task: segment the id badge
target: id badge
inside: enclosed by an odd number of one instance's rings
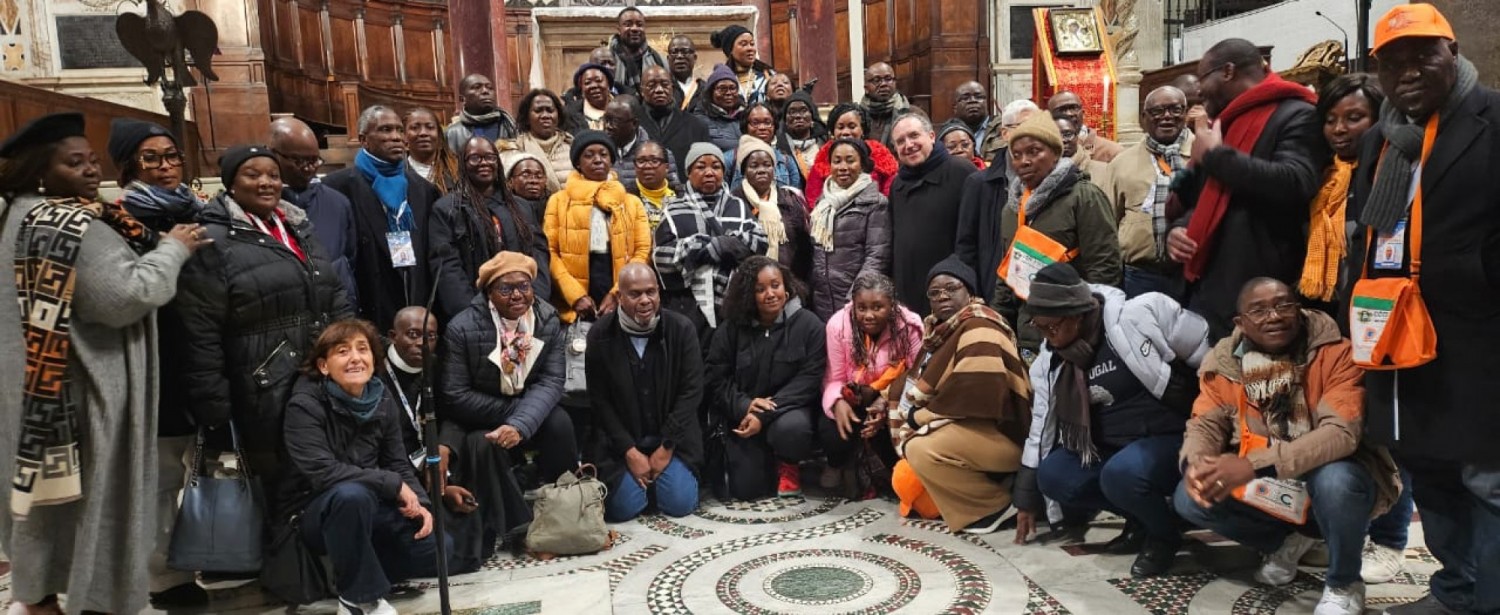
[[[1154,216],[1155,202],[1155,198],[1157,187],[1154,181],[1149,188],[1147,193],[1141,205],[1142,214],[1143,213],[1149,216]]]
[[[1299,525],[1306,524],[1310,503],[1310,497],[1304,482],[1290,479],[1260,478],[1253,480],[1244,487],[1244,492],[1240,499],[1245,503],[1281,520]]]
[[[416,265],[416,259],[410,231],[386,232],[389,253],[394,267],[412,267]]]
[[[1407,220],[1401,220],[1390,234],[1378,233],[1375,245],[1375,254],[1373,265],[1375,269],[1386,270],[1399,270],[1403,267],[1405,234]]]
[[[1394,309],[1395,301],[1376,297],[1368,297],[1356,295],[1351,299],[1351,319],[1350,328],[1353,359],[1358,362],[1368,363],[1372,361],[1374,351],[1385,331]]]
[[[423,447],[410,455],[409,459],[415,469],[420,470],[423,468],[426,460],[427,454],[425,447]]]

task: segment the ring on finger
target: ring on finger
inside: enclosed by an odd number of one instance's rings
[[[1226,487],[1225,483],[1221,480],[1217,480],[1216,479],[1215,484],[1218,488],[1222,489],[1226,488]]]

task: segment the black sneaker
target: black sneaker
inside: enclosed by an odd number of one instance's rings
[[[208,592],[195,582],[190,582],[173,587],[161,592],[154,592],[150,594],[150,602],[153,607],[160,610],[164,610],[207,606],[210,602]]]
[[[1142,549],[1145,539],[1145,535],[1141,528],[1135,523],[1127,522],[1126,526],[1118,536],[1103,545],[1102,552],[1113,555],[1125,555],[1136,554]]]
[[[1146,578],[1158,576],[1170,570],[1174,562],[1180,543],[1169,543],[1154,539],[1147,538],[1143,542],[1140,552],[1137,556],[1131,568],[1131,574],[1133,578]]]

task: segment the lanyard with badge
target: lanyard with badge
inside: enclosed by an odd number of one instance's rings
[[[396,376],[396,373],[390,360],[387,358],[385,362],[388,374],[396,394],[397,399],[401,404],[405,413],[416,432],[420,442],[422,435],[422,429],[416,413],[420,410],[422,401],[419,395],[415,406],[410,403]],[[410,454],[409,459],[415,468],[420,469],[426,457],[425,442],[422,447],[417,451]]]
[[[252,223],[263,233],[276,239],[293,252],[297,252],[296,248],[291,244],[291,238],[285,228],[280,215],[273,213],[270,217],[274,223],[276,228],[276,232],[272,232],[271,228],[258,216],[251,215],[249,217]]]
[[[1373,228],[1367,230],[1367,257],[1359,279],[1352,289],[1349,316],[1353,361],[1363,369],[1392,370],[1420,366],[1435,359],[1437,335],[1419,288],[1423,226],[1423,194],[1421,176],[1436,139],[1439,121],[1435,112],[1426,124],[1420,158],[1412,182],[1413,187],[1409,219],[1398,224],[1392,233],[1376,234]],[[1409,276],[1369,278],[1372,263],[1375,270],[1400,271],[1409,243],[1410,259]]]
[[[1016,297],[1023,301],[1029,298],[1030,284],[1040,270],[1056,262],[1069,262],[1080,253],[1077,249],[1071,250],[1044,234],[1026,225],[1026,207],[1032,192],[1027,187],[1021,197],[1018,210],[1017,229],[1010,248],[996,272],[1015,293]]]
[[[406,230],[392,231],[386,233],[388,248],[393,266],[399,268],[416,266],[415,252],[411,232]],[[408,201],[403,201],[395,215],[394,220],[398,223],[407,212],[409,205]]]

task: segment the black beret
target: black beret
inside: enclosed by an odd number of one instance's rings
[[[275,158],[271,148],[263,145],[237,145],[228,149],[219,159],[219,165],[221,169],[221,180],[226,190],[233,185],[234,179],[240,167],[253,158],[262,157]]]
[[[141,143],[150,138],[160,136],[167,136],[180,149],[180,145],[174,135],[163,127],[154,123],[126,118],[116,118],[112,121],[107,150],[117,168],[124,168],[126,164],[135,154]]]
[[[616,151],[613,141],[604,131],[586,130],[576,135],[570,150],[570,159],[575,169],[579,168],[579,161],[585,149],[590,145],[596,144],[603,145],[609,153],[612,165],[615,161]]]
[[[57,142],[67,138],[84,136],[85,121],[82,113],[68,112],[47,115],[33,120],[15,132],[0,145],[0,158],[9,158],[31,147]]]

